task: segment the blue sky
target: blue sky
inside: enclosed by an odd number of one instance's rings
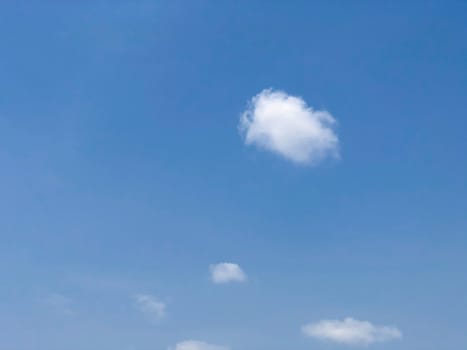
[[[12,350],[167,350],[284,350],[368,348],[395,350],[461,349],[466,347],[467,289],[467,185],[467,137],[467,4],[461,1],[313,1],[29,1],[3,1],[0,5],[0,319],[0,348]],[[268,97],[278,92],[280,106],[295,100],[297,114],[277,113],[280,136],[271,134],[269,124],[259,124],[261,115],[252,98]],[[249,136],[241,115],[263,127],[261,137]],[[315,114],[326,111],[334,122],[326,123]],[[325,129],[337,143],[318,138]],[[334,334],[340,330],[351,332],[350,339]],[[319,160],[309,153],[321,147]]]

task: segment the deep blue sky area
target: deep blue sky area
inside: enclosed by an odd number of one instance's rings
[[[0,349],[15,350],[206,350],[175,345],[185,340],[197,340],[235,350],[346,350],[349,346],[304,335],[300,328],[307,323],[348,318],[399,328],[402,338],[368,345],[363,348],[394,350],[467,349],[467,1],[152,1],[148,0],[124,1],[4,1],[0,2]],[[315,165],[298,164],[270,151],[246,144],[239,128],[239,119],[252,97],[269,87],[299,97],[316,110],[327,110],[337,120],[335,131],[339,139],[339,157],[329,157]],[[244,283],[216,284],[210,280],[209,266],[221,262],[237,263],[249,277]],[[136,295],[149,295],[166,305],[165,315],[156,319],[139,307]]]

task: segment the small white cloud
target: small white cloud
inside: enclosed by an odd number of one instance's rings
[[[56,312],[66,315],[71,315],[74,313],[72,309],[72,299],[61,294],[55,293],[48,295],[44,300],[45,304]]]
[[[302,327],[304,335],[320,339],[332,341],[343,344],[352,345],[368,345],[372,343],[389,341],[402,338],[402,334],[400,330],[394,327],[386,326],[376,326],[366,321],[359,321],[352,318],[346,318],[342,321],[338,320],[325,320],[315,323],[308,324]]]
[[[219,284],[233,282],[244,282],[247,280],[247,276],[243,271],[238,264],[225,262],[217,264],[210,266],[211,278],[214,283]]]
[[[181,342],[180,342],[176,344],[175,348],[169,348],[169,350],[229,350],[229,348],[224,346],[215,345],[200,341],[194,340],[189,340]]]
[[[166,312],[166,304],[162,302],[155,297],[150,295],[143,294],[139,294],[134,297],[135,303],[139,310],[148,316],[156,319],[160,319],[164,317]]]
[[[247,145],[255,145],[259,148],[276,153],[296,163],[313,165],[327,157],[338,157],[339,140],[333,128],[336,122],[330,113],[324,110],[315,110],[307,105],[302,98],[289,95],[282,91],[275,91],[267,88],[251,99],[248,107],[241,116],[239,127]]]

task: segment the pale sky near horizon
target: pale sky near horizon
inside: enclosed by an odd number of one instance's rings
[[[0,350],[319,350],[358,349],[407,350],[463,349],[467,347],[467,27],[467,1],[212,1],[100,0],[66,1],[1,1],[0,7]]]

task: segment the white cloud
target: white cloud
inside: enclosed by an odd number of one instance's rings
[[[215,345],[209,344],[205,342],[193,340],[189,340],[177,343],[174,349],[169,348],[169,350],[229,350],[229,348],[224,346]]]
[[[330,113],[324,110],[315,110],[307,105],[302,98],[289,95],[282,91],[275,91],[267,88],[252,98],[248,107],[241,116],[239,127],[247,145],[255,145],[259,148],[274,152],[296,163],[313,165],[327,157],[338,157],[339,140],[333,128],[336,122]]]
[[[224,262],[224,263],[215,264],[210,266],[211,278],[213,282],[219,284],[233,282],[244,282],[248,279],[246,275],[238,264]]]
[[[165,316],[166,308],[166,304],[162,302],[152,295],[141,294],[134,297],[136,305],[140,311],[149,316],[156,319],[160,319]]]
[[[400,330],[394,327],[386,326],[376,326],[366,321],[359,321],[352,318],[346,318],[342,321],[338,320],[325,320],[315,323],[308,324],[302,327],[302,330],[305,335],[319,339],[333,341],[339,343],[351,345],[368,345],[372,343],[389,341],[402,338],[402,334]]]
[[[74,313],[72,307],[72,299],[61,294],[55,293],[48,295],[44,300],[45,304],[56,312],[66,315],[71,315]]]

